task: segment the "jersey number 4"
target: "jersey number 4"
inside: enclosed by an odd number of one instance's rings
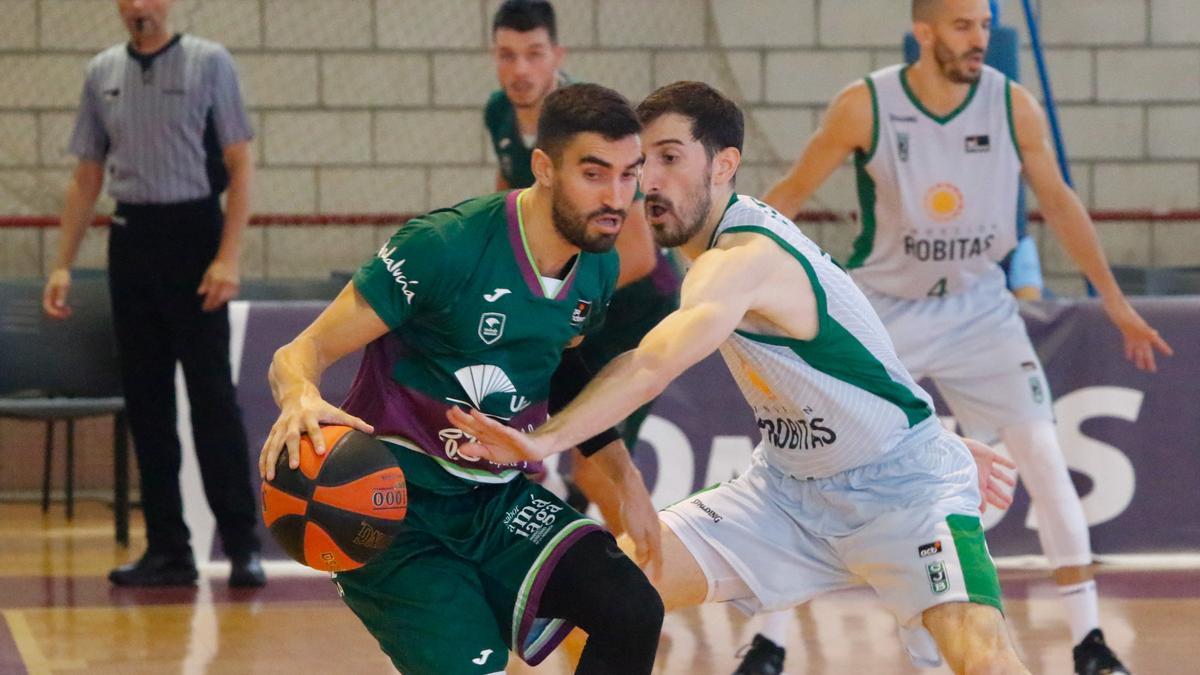
[[[946,293],[946,278],[944,277],[936,282],[929,290],[927,293],[927,297],[943,297]]]

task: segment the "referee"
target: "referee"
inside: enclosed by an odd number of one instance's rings
[[[108,191],[117,202],[109,239],[108,272],[125,398],[137,456],[148,546],[142,559],[111,571],[109,581],[120,586],[191,585],[198,579],[178,483],[182,448],[176,431],[175,362],[183,363],[196,448],[207,498],[231,563],[230,586],[262,586],[265,582],[255,528],[257,523],[245,434],[230,375],[228,302],[239,288],[239,255],[248,218],[253,165],[250,130],[232,57],[222,45],[169,31],[168,16],[174,0],[117,0],[118,11],[132,39],[101,52],[89,64],[69,150],[79,160],[66,191],[57,261],[44,289],[43,308],[53,318],[69,315],[70,271],[107,171]],[[228,188],[227,213],[223,217],[218,195]]]

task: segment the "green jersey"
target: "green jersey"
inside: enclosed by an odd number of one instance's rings
[[[354,286],[391,330],[388,334],[368,345],[344,408],[374,426],[376,435],[431,456],[453,475],[482,482],[504,482],[523,472],[540,472],[540,465],[501,466],[462,454],[458,447],[468,440],[444,418],[449,406],[469,406],[520,430],[530,430],[546,420],[549,381],[568,342],[601,323],[616,283],[619,262],[615,252],[576,255],[562,280],[542,278],[530,253],[521,216],[521,190],[468,200],[452,208],[434,211],[405,224],[353,278]]]
[[[520,132],[515,109],[502,88],[492,93],[487,102],[484,115],[485,125],[490,135],[493,147],[499,162],[500,174],[511,188],[522,188],[532,186],[535,181],[531,168],[533,143],[526,143]]]
[[[534,146],[533,139],[525,139],[520,132],[515,109],[504,90],[500,88],[491,94],[485,106],[484,119],[485,125],[490,135],[493,147],[499,162],[500,173],[510,188],[520,188],[531,187],[535,181],[531,167],[531,159]],[[560,73],[558,77],[558,85],[563,86],[574,83],[566,74]]]

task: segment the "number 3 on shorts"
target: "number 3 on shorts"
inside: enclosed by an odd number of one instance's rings
[[[927,297],[943,297],[946,293],[946,278],[942,277],[931,287],[927,293]]]

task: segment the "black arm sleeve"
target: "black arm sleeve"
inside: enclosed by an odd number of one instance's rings
[[[566,349],[559,366],[552,376],[550,388],[549,410],[552,415],[561,410],[574,399],[593,378],[594,374],[584,361],[578,349]],[[607,445],[622,438],[616,428],[610,428],[577,445],[584,457],[589,457]]]

